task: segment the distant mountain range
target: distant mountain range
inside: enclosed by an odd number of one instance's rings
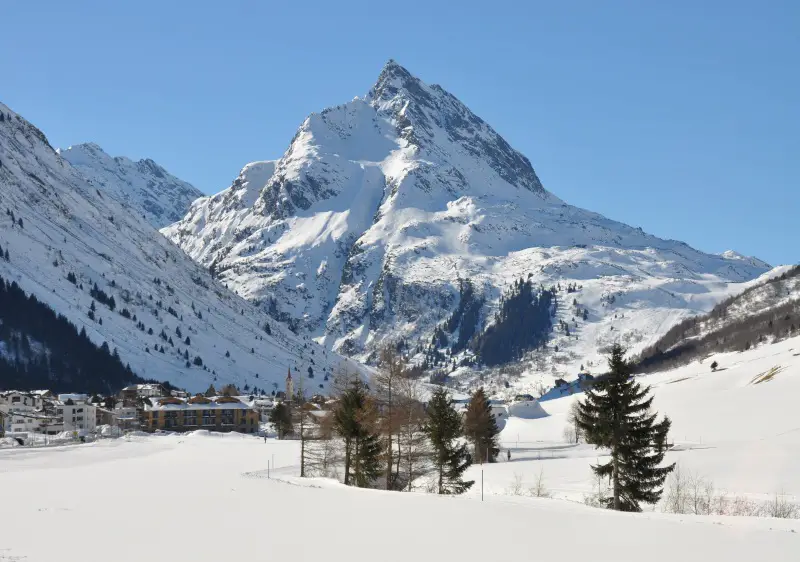
[[[709,313],[689,318],[674,326],[642,353],[638,360],[641,370],[661,370],[688,363],[715,353],[745,351],[760,344],[769,343],[800,335],[800,266],[784,266],[774,270],[760,279],[750,283],[745,290],[719,303]]]

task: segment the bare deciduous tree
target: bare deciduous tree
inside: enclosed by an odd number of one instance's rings
[[[398,431],[399,424],[397,402],[397,385],[406,367],[405,362],[394,346],[390,345],[381,350],[378,373],[374,377],[375,391],[378,407],[380,411],[380,430],[384,438],[384,459],[386,464],[385,475],[385,489],[394,489],[396,476],[399,471],[399,452],[397,456],[397,469],[395,469],[395,453],[393,449],[393,437]]]
[[[581,432],[578,423],[579,403],[574,400],[569,409],[566,418],[567,423],[564,430],[563,435],[567,442],[578,444],[581,438]]]

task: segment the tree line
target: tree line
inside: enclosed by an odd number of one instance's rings
[[[129,384],[148,382],[134,374],[129,365],[123,364],[115,348],[112,352],[107,342],[97,347],[89,338],[84,328],[79,331],[65,316],[56,313],[32,294],[27,296],[16,282],[8,282],[0,276],[0,387],[24,390],[47,388],[57,392],[75,391],[93,394],[110,394]]]
[[[359,374],[341,370],[335,374],[333,384],[333,402],[327,410],[318,410],[302,398],[302,389],[297,390],[299,395],[276,405],[270,419],[281,439],[293,437],[301,441],[301,476],[322,476],[338,478],[347,485],[405,491],[423,486],[438,494],[461,494],[475,483],[464,478],[464,473],[473,462],[495,462],[499,453],[498,430],[489,401],[482,388],[475,391],[462,415],[446,388],[438,387],[431,394],[395,348],[382,350],[378,372],[369,385]]]

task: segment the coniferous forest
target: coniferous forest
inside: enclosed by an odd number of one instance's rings
[[[31,389],[43,388],[59,392],[113,393],[128,384],[145,381],[133,373],[130,368],[122,363],[115,349],[111,350],[105,341],[100,347],[91,342],[84,329],[80,331],[62,315],[58,315],[48,306],[40,301],[33,295],[28,295],[14,282],[8,283],[0,276],[0,388]]]
[[[555,289],[536,288],[531,281],[520,279],[513,284],[511,288],[502,298],[493,322],[474,342],[474,349],[483,364],[492,366],[520,359],[524,353],[541,345],[546,341],[552,329],[552,320],[557,298]]]

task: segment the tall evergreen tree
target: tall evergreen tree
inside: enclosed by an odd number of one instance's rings
[[[495,462],[499,453],[498,437],[499,431],[494,417],[491,411],[491,406],[482,386],[472,394],[464,420],[464,433],[468,440],[473,444],[474,458],[480,462]]]
[[[270,413],[269,420],[274,426],[278,434],[278,438],[282,439],[293,432],[292,414],[290,406],[286,403],[281,402],[276,405],[275,406]]]
[[[671,423],[667,416],[661,422],[656,422],[657,414],[650,411],[653,398],[648,387],[643,387],[633,379],[630,364],[624,359],[624,349],[618,344],[614,344],[609,359],[609,373],[597,379],[593,387],[587,390],[585,400],[580,403],[577,424],[588,443],[610,450],[611,460],[591,467],[598,477],[610,478],[613,494],[605,500],[606,507],[622,511],[641,511],[640,502],[654,504],[660,499],[666,477],[674,469],[674,465],[660,466],[666,451],[667,436]]]
[[[344,439],[345,467],[344,484],[365,487],[369,485],[380,475],[380,462],[381,448],[378,433],[374,430],[376,417],[374,403],[363,382],[357,377],[351,377],[341,393],[337,407],[333,413],[333,428]]]
[[[424,430],[433,447],[433,462],[437,475],[437,494],[460,494],[467,491],[475,482],[462,480],[463,473],[471,464],[467,451],[467,444],[457,442],[462,435],[462,425],[460,416],[453,406],[453,402],[444,388],[439,387],[434,391],[427,408],[428,417]]]

